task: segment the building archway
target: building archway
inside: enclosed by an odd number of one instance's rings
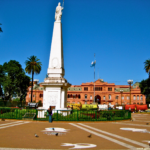
[[[95,101],[96,103],[101,104],[101,97],[98,95],[95,96]]]

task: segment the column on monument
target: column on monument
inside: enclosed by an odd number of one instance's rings
[[[44,88],[43,93],[43,105],[44,109],[48,109],[47,105],[46,104],[46,90]]]
[[[65,90],[65,97],[64,108],[67,108],[67,87]]]
[[[61,94],[61,108],[64,108],[65,97],[65,93],[64,89],[62,89]]]
[[[63,88],[61,94],[62,92],[61,97],[61,108],[66,108],[67,106],[67,89],[65,88]]]

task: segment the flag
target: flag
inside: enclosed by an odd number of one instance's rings
[[[96,60],[94,61],[92,61],[91,66],[92,67],[96,65]]]

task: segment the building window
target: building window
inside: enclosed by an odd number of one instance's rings
[[[102,87],[95,87],[95,91],[102,91]]]
[[[112,91],[112,87],[108,87],[108,91]]]
[[[115,104],[118,105],[118,103]]]
[[[35,97],[35,95],[32,96]]]
[[[129,96],[127,96],[127,100],[129,100]]]
[[[80,102],[77,103],[80,104]]]
[[[115,99],[119,99],[119,96],[116,96]]]
[[[103,96],[104,101],[105,100],[105,96]]]
[[[139,104],[138,102],[137,104]]]
[[[143,105],[143,103],[139,103],[142,105]]]
[[[90,95],[90,99],[92,99],[92,95]]]
[[[74,95],[73,93],[73,99],[77,98],[76,97],[75,93]]]
[[[123,102],[122,105],[125,105]]]
[[[87,101],[85,101],[85,104],[87,104]]]
[[[29,94],[29,98],[31,98],[31,94]]]
[[[78,98],[79,100],[81,98],[79,93]]]
[[[143,96],[141,94],[141,100],[143,100]]]
[[[87,99],[87,95],[85,95],[85,99]]]
[[[68,98],[70,98],[70,95],[68,93]]]
[[[139,95],[137,95],[137,100],[139,100]]]
[[[135,102],[132,104],[137,104]]]
[[[136,96],[134,94],[133,99],[136,100]]]
[[[109,95],[109,100],[111,100],[111,95]]]
[[[84,87],[84,91],[88,91],[88,87]]]
[[[122,100],[124,100],[124,96],[122,96]]]
[[[39,97],[42,98],[43,96],[43,94],[40,94]]]

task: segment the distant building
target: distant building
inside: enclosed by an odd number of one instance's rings
[[[117,105],[121,105],[121,101],[122,101],[122,105],[129,104],[130,104],[130,90],[129,85],[116,85],[113,83],[109,83],[105,82],[101,79],[97,79],[99,80],[95,81],[95,102],[97,102],[99,104],[106,104]],[[83,83],[80,85],[72,85],[72,86],[68,88],[67,95],[67,103],[75,103],[90,104],[94,102],[94,84],[93,82],[89,82],[87,83]],[[145,95],[141,94],[138,81],[131,87],[131,104],[146,104],[146,100]],[[40,99],[43,103],[43,87],[40,85],[38,85],[38,89],[34,89],[33,94],[33,101],[38,102]],[[26,99],[26,100],[28,103],[31,99],[31,87],[29,87],[28,93]],[[37,83],[34,82],[34,88]]]
[[[43,89],[42,85],[38,84],[38,80],[34,80],[33,85],[33,89],[32,102],[37,102],[41,101],[43,104],[43,93],[44,87]],[[30,87],[29,85],[27,94],[26,98],[26,102],[31,102],[31,85]]]
[[[113,83],[109,83],[105,82],[101,79],[97,79],[99,80],[95,81],[95,102],[97,102],[99,104],[106,104],[117,105],[121,105],[121,95],[122,97],[122,105],[129,104],[130,104],[130,90],[129,85],[116,85]],[[67,102],[70,103],[76,103],[89,104],[93,103],[94,99],[94,83],[92,82],[88,82],[90,83],[83,83],[79,86],[75,86],[75,85],[68,88],[67,97],[68,95]],[[135,83],[131,88],[131,104],[146,104],[146,99],[144,95],[143,94],[142,95],[139,87],[139,83]],[[122,90],[122,93],[119,91]]]

